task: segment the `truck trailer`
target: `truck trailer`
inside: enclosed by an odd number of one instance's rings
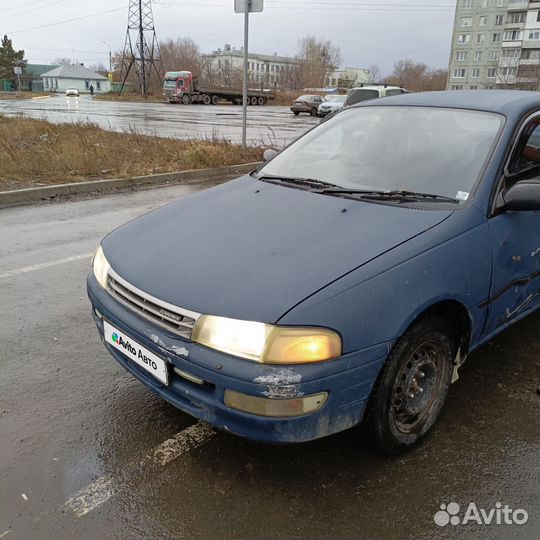
[[[184,104],[197,103],[201,103],[207,105],[213,104],[215,105],[224,100],[237,104],[242,104],[243,98],[241,88],[233,88],[199,83],[198,78],[193,76],[190,71],[171,71],[166,72],[163,84],[163,96],[165,101],[169,103],[180,103]],[[275,95],[271,90],[264,90],[248,89],[248,105],[264,105],[269,99],[273,99]]]

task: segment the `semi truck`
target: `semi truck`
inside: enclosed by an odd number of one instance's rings
[[[199,83],[198,78],[193,76],[192,72],[188,71],[171,71],[166,72],[163,84],[163,96],[165,101],[169,103],[180,103],[184,104],[197,103],[201,103],[206,105],[217,104],[224,100],[237,104],[242,104],[243,100],[241,88],[235,88]],[[248,105],[263,105],[269,100],[274,98],[275,94],[269,90],[248,89]]]

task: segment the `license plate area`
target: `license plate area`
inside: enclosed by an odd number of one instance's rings
[[[165,385],[169,385],[169,370],[166,362],[130,337],[104,320],[103,322],[104,328],[104,334],[106,343],[122,353],[126,357],[141,367]]]

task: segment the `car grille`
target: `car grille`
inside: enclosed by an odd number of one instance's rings
[[[167,303],[151,296],[138,289],[127,282],[110,269],[108,279],[108,289],[112,296],[139,315],[168,330],[184,338],[189,340],[194,324],[200,316],[200,314]]]

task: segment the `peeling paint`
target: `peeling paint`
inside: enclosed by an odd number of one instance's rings
[[[255,378],[254,382],[259,384],[276,385],[289,385],[301,382],[301,374],[298,373],[291,369],[283,368],[269,368],[266,373]]]
[[[539,254],[540,254],[540,247],[531,253],[531,257],[533,258]]]
[[[146,330],[145,333],[148,338],[154,343],[160,346],[160,347],[167,348],[167,345],[156,335]]]
[[[279,399],[294,398],[303,396],[305,394],[302,392],[297,390],[297,387],[293,385],[279,386],[274,386],[270,385],[267,390],[261,393],[268,398],[275,399]]]
[[[255,378],[254,382],[259,384],[266,385],[267,389],[260,393],[269,398],[276,398],[281,399],[299,397],[303,395],[303,392],[299,391],[296,385],[301,382],[302,375],[291,369],[283,368],[269,368],[264,374]]]
[[[185,358],[189,357],[189,351],[184,347],[179,347],[175,345],[173,345],[168,349],[171,351],[180,356],[187,357]]]

